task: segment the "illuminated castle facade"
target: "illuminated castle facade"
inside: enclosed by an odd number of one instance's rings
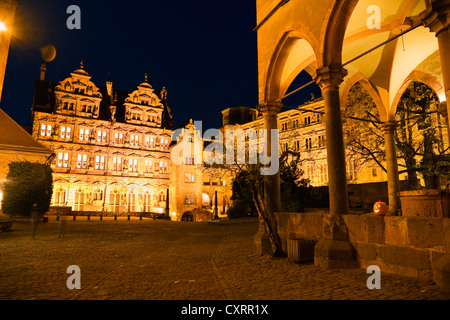
[[[145,212],[164,213],[169,185],[170,153],[169,149],[172,133],[172,115],[166,102],[167,92],[164,88],[156,91],[149,83],[146,74],[145,79],[134,92],[126,92],[114,89],[111,81],[106,82],[106,86],[101,88],[95,85],[82,63],[80,67],[55,86],[45,80],[46,66],[42,65],[40,79],[36,81],[35,94],[32,110],[32,136],[41,144],[54,152],[52,167],[54,174],[54,188],[52,206],[69,206],[75,211],[107,212],[119,214]]]

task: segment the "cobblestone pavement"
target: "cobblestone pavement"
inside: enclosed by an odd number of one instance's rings
[[[31,239],[31,225],[25,222],[15,223],[12,233],[0,233],[0,300],[204,300],[322,300],[326,299],[343,300],[357,299],[372,300],[402,300],[417,299],[449,300],[450,293],[443,291],[431,281],[421,281],[417,279],[386,274],[381,275],[382,290],[370,290],[365,286],[368,276],[363,269],[341,270],[322,270],[312,264],[294,264],[285,259],[278,259],[256,256],[252,239],[258,228],[255,222],[224,225],[214,225],[203,223],[179,223],[160,220],[140,220],[66,221],[64,237],[59,239],[59,223],[50,217],[49,223],[38,225],[36,239]],[[81,270],[81,290],[68,290],[65,282],[70,275],[65,272],[70,265],[78,265]]]

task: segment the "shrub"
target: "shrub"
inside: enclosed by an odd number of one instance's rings
[[[4,186],[2,207],[4,213],[12,215],[30,216],[32,211],[33,205],[37,203],[37,212],[41,215],[48,211],[51,201],[53,186],[52,171],[49,165],[27,162],[11,162],[9,165],[9,171]]]

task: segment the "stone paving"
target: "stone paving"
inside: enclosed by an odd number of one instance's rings
[[[312,264],[294,264],[285,259],[279,259],[257,256],[254,251],[253,238],[259,228],[255,222],[215,225],[204,223],[182,223],[159,220],[140,220],[66,221],[64,228],[64,237],[59,238],[59,223],[51,217],[49,223],[39,224],[35,239],[31,238],[31,225],[26,221],[15,223],[12,233],[0,233],[0,300],[314,300],[449,300],[450,292],[442,290],[431,281],[426,281],[382,273],[381,290],[370,290],[365,286],[368,276],[363,269],[339,270],[322,270]],[[65,283],[70,275],[65,272],[70,265],[78,265],[81,270],[81,290],[69,290]]]

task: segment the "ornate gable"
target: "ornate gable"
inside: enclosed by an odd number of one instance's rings
[[[55,88],[56,110],[57,113],[68,114],[90,118],[98,118],[102,96],[98,87],[91,81],[91,77],[84,69],[83,63],[82,61],[80,68],[71,73],[71,76],[60,82]]]
[[[138,86],[136,90],[129,95],[124,104],[126,111],[126,115],[125,119],[127,123],[139,124],[154,127],[161,127],[162,117],[162,113],[164,109],[164,106],[160,98],[154,93],[154,89],[148,82],[147,73],[145,76],[145,81]]]

